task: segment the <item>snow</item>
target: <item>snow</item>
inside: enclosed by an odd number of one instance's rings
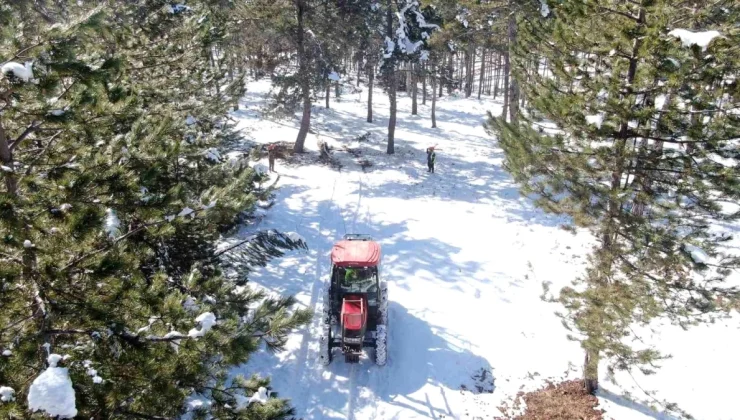
[[[192,115],[188,115],[185,122],[187,126],[195,124],[197,121]]]
[[[7,350],[3,350],[2,355],[2,356],[6,357],[10,357],[13,354],[11,350],[5,349]]]
[[[666,95],[663,94],[659,95],[655,98],[655,108],[659,110],[662,110],[665,104],[667,97]]]
[[[11,173],[15,171],[10,167],[3,165],[1,167],[0,165],[0,169],[5,172],[9,172]]]
[[[683,246],[691,256],[695,263],[707,263],[710,258],[706,252],[702,249],[698,247],[693,245],[688,244]]]
[[[168,12],[173,14],[178,13],[184,11],[190,10],[192,9],[188,6],[181,4],[177,4],[173,6],[168,4],[166,7]]]
[[[214,162],[218,162],[221,160],[221,156],[219,151],[217,149],[213,148],[208,148],[204,153],[206,159]]]
[[[28,83],[32,78],[33,80],[32,62],[27,62],[23,65],[19,63],[10,61],[4,64],[0,67],[0,71],[4,76],[9,77],[14,77]]]
[[[549,5],[548,5],[546,0],[540,0],[541,5],[540,10],[540,12],[542,17],[546,17],[550,14],[550,10]]]
[[[329,80],[336,81],[340,81],[341,79],[341,78],[336,72],[332,71],[328,76]]]
[[[176,331],[170,331],[162,337],[166,339],[180,337],[184,337],[180,332]],[[179,345],[181,341],[180,339],[174,339],[169,342],[171,346],[176,352],[179,351]]]
[[[109,237],[113,238],[117,237],[120,233],[120,221],[114,209],[109,208],[106,209],[105,230]]]
[[[392,55],[396,45],[389,37],[385,37],[385,49],[384,58],[390,58]]]
[[[334,158],[344,165],[341,171],[309,162],[282,168],[272,206],[257,228],[246,226],[224,246],[261,231],[297,232],[308,244],[308,251],[292,252],[250,273],[249,283],[266,292],[295,295],[300,308],[311,308],[316,316],[312,323],[290,335],[284,352],[273,353],[266,348],[250,356],[249,362],[232,370],[231,375],[260,373],[271,377],[271,387],[295,407],[297,419],[352,419],[493,418],[501,415],[496,407],[516,396],[520,389],[527,391],[543,386],[546,379],[579,379],[583,355],[580,345],[567,339],[568,332],[554,313],[563,307],[540,300],[543,282],[548,281],[556,292],[583,272],[585,259],[597,239],[579,229],[576,236],[559,227],[568,221],[536,209],[503,168],[503,152],[482,126],[487,111],[500,115],[501,102],[444,96],[437,101],[437,129],[430,129],[429,106],[419,105],[419,118],[410,118],[411,98],[399,92],[395,155],[384,154],[389,101],[381,89],[374,90],[376,123],[366,124],[366,103],[348,99],[312,116],[312,127],[328,137],[350,140],[369,130],[373,139],[358,146],[374,166],[363,172],[356,159],[340,149],[348,140],[338,140]],[[348,366],[335,348],[333,361],[326,367],[319,361],[324,293],[329,274],[328,252],[345,233],[368,233],[382,244],[381,279],[388,281],[387,365],[376,366],[369,348],[358,364]],[[656,390],[655,398],[676,401],[698,419],[725,420],[736,416],[734,378],[726,373],[739,371],[737,317],[714,325],[685,331],[670,326],[656,330],[655,341],[673,357],[654,375],[637,379],[646,390]],[[241,111],[234,112],[238,129],[248,129],[252,138],[268,143],[277,138],[295,138],[298,126],[273,122],[256,114],[270,88],[269,81],[249,82]],[[649,400],[627,375],[612,385],[604,371],[601,382],[613,395],[599,398],[609,418],[632,420],[653,412],[643,403],[627,407],[614,396],[629,391],[635,398]],[[493,393],[464,391],[459,385],[475,383],[471,377],[484,368],[494,374]],[[424,149],[438,142],[436,174],[427,174]],[[311,138],[305,144],[310,158],[319,152]]]
[[[712,40],[720,35],[719,32],[714,30],[701,32],[694,32],[684,29],[675,29],[669,32],[669,35],[680,39],[685,47],[690,47],[694,45],[700,46],[704,52]]]
[[[64,212],[70,210],[72,207],[72,205],[67,203],[65,203],[60,206],[60,210]]]
[[[239,411],[244,410],[252,403],[258,402],[264,404],[268,401],[269,395],[272,393],[264,387],[259,387],[257,391],[250,398],[240,395],[236,395],[235,397],[237,404],[236,410]]]
[[[63,109],[57,109],[49,111],[49,114],[53,116],[63,116],[65,112],[65,110]]]
[[[288,232],[284,234],[292,241],[297,242],[302,241],[300,242],[305,242],[305,238],[304,238],[299,234],[296,232]]]
[[[30,248],[34,247],[34,244],[29,240],[24,240],[23,244],[24,248]]]
[[[602,125],[604,119],[604,115],[602,114],[599,114],[595,115],[589,115],[585,117],[586,119],[587,124],[594,125],[598,128],[600,129]]]
[[[201,329],[194,328],[189,331],[188,336],[192,338],[202,337],[217,323],[216,316],[211,312],[205,312],[197,317],[195,320],[196,322],[201,324]]]
[[[194,217],[194,210],[188,207],[186,207],[176,216],[181,217],[185,217],[189,215],[193,215],[191,216]]]
[[[14,393],[15,393],[14,389],[6,386],[0,386],[0,401],[4,402],[8,402],[13,401],[15,400]]]
[[[51,416],[58,416],[58,418],[74,418],[77,414],[74,390],[68,373],[68,369],[51,366],[34,379],[30,387],[28,395],[28,408],[33,411],[42,411]]]
[[[57,367],[58,362],[62,360],[63,358],[61,355],[57,354],[52,354],[48,356],[47,361],[50,367]]]
[[[199,307],[197,304],[195,299],[191,296],[187,296],[184,302],[183,303],[183,307],[186,311],[191,312],[192,312],[196,311]]]
[[[209,411],[212,405],[212,401],[203,395],[198,393],[194,393],[185,398],[184,403],[186,414],[179,419],[182,420],[188,420],[193,419],[192,411],[203,410]]]

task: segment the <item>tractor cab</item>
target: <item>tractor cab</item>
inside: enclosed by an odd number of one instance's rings
[[[336,347],[341,348],[347,362],[358,362],[364,346],[376,348],[376,363],[385,364],[385,328],[387,321],[387,287],[379,280],[380,245],[367,235],[345,235],[344,239],[335,244],[331,253],[331,275],[324,303],[324,314],[325,332],[322,338],[322,358],[327,365],[331,360],[332,349]],[[383,347],[378,352],[378,345]]]

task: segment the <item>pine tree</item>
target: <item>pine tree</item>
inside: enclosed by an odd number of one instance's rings
[[[384,86],[388,92],[390,103],[390,115],[388,128],[387,153],[392,155],[395,151],[396,99],[398,79],[397,73],[400,63],[417,63],[428,59],[427,41],[433,32],[440,29],[438,22],[442,22],[433,7],[427,6],[422,9],[416,0],[408,0],[403,4],[399,4],[389,1],[384,5],[379,5],[379,9],[386,15],[383,56],[381,64],[381,71],[383,75]]]
[[[634,325],[645,326],[657,317],[665,317],[684,326],[712,319],[712,315],[739,308],[740,289],[723,282],[740,261],[721,245],[730,238],[711,225],[740,218],[738,210],[723,210],[723,203],[739,201],[740,193],[737,158],[740,121],[735,113],[740,93],[735,76],[739,70],[737,8],[718,3],[698,5],[689,16],[674,1],[586,1],[549,3],[553,19],[520,22],[519,37],[513,57],[514,73],[530,103],[518,122],[489,116],[489,128],[497,135],[506,155],[505,164],[526,193],[535,195],[537,204],[549,212],[570,215],[578,225],[589,228],[599,240],[583,276],[571,287],[563,288],[558,299],[565,307],[564,321],[585,349],[584,375],[589,392],[598,388],[598,361],[606,359],[611,370],[637,367],[650,374],[663,355],[636,340]],[[545,56],[549,70],[544,73],[526,71],[532,52]],[[559,131],[546,134],[541,127],[542,120],[554,123]],[[700,31],[701,40],[691,37]]]
[[[262,265],[286,251],[306,247],[300,239],[276,232],[262,232],[227,250],[218,250],[216,242],[248,217],[255,203],[271,193],[253,187],[267,177],[251,168],[229,164],[221,157],[223,145],[238,138],[224,115],[243,93],[243,79],[232,71],[233,83],[227,81],[228,70],[212,56],[215,46],[226,44],[228,14],[211,3],[192,1],[186,6],[151,0],[124,4],[119,2],[18,2],[0,7],[0,98],[0,151],[3,185],[0,189],[0,292],[0,385],[14,389],[14,401],[0,403],[2,418],[28,418],[28,393],[41,373],[54,366],[65,368],[74,392],[76,415],[87,418],[173,418],[186,411],[185,398],[195,393],[210,401],[213,418],[281,419],[293,413],[285,400],[274,398],[247,406],[248,397],[270,384],[266,378],[228,380],[228,367],[243,363],[262,343],[279,350],[285,343],[289,331],[309,321],[310,313],[293,309],[294,299],[269,297],[245,285],[249,266]],[[224,257],[238,253],[242,266]]]

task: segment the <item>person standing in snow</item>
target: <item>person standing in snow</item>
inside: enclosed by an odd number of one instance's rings
[[[426,153],[427,151],[427,158],[428,172],[434,173],[434,168],[436,160],[436,156],[435,149],[434,147],[428,147]]]
[[[268,154],[269,172],[275,172],[274,168],[275,164],[276,152],[276,148],[275,144],[270,144],[267,149],[268,149]]]

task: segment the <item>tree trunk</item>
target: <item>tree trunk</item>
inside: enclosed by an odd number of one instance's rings
[[[436,125],[436,80],[435,67],[436,66],[432,65],[432,70],[430,75],[431,79],[432,89],[432,97],[431,114],[432,128],[437,128]]]
[[[485,49],[481,49],[481,67],[479,80],[478,93],[478,100],[480,100],[484,85],[484,77],[486,69],[485,65],[486,55]]]
[[[362,62],[361,58],[360,58],[357,63],[357,75],[356,86],[360,87],[359,86],[360,84],[360,80],[361,72]]]
[[[409,70],[411,73],[411,83],[412,105],[412,115],[418,115],[417,98],[417,74],[416,72],[418,64],[412,63],[409,68]]]
[[[509,90],[510,88],[509,105],[510,121],[512,124],[516,124],[518,120],[519,106],[519,88],[517,80],[509,74]],[[508,72],[511,72],[511,55],[517,39],[517,34],[516,17],[512,10],[510,11],[508,25],[508,55],[509,61],[508,65],[509,67]],[[513,2],[510,0],[510,6]]]
[[[442,77],[442,72],[444,67],[440,66],[439,68],[435,63],[435,71],[439,71],[439,77],[437,77],[437,74],[433,74],[433,78],[437,78],[437,82],[439,87],[438,97],[442,97],[443,95],[443,89],[444,81]],[[441,58],[441,63],[444,63],[444,58]]]
[[[337,100],[340,96],[340,83],[338,82],[334,82],[335,92],[335,98],[337,98]]]
[[[503,85],[502,87],[504,95],[503,108],[502,116],[505,122],[508,116],[509,110],[509,96],[510,91],[509,87],[510,71],[510,61],[508,49],[504,54],[504,70],[503,68],[504,76]]]
[[[446,83],[447,85],[447,93],[449,96],[452,92],[452,87],[453,83],[452,82],[455,74],[454,71],[453,58],[452,53],[448,54],[448,62],[446,75],[447,77]]]
[[[10,148],[9,139],[5,131],[1,120],[0,123],[0,159],[4,165],[12,169],[15,169],[13,162],[12,152]],[[6,190],[8,195],[15,196],[17,193],[17,180],[14,172],[7,172],[3,171],[3,176],[5,180]]]
[[[304,36],[304,21],[305,5],[303,0],[298,0],[297,7],[297,21],[298,25],[297,42],[297,47],[299,66],[299,81],[301,89],[301,93],[303,100],[303,113],[300,128],[294,146],[294,152],[301,153],[304,151],[304,144],[310,127],[311,111],[310,82],[308,73],[307,58],[305,53]]]
[[[368,63],[367,73],[368,75],[368,92],[367,115],[367,122],[372,123],[373,121],[372,96],[373,92],[374,72],[374,67]]]
[[[466,97],[472,96],[473,91],[474,87],[475,71],[476,51],[476,47],[472,44],[468,55],[468,59],[466,77],[467,88],[466,91]]]
[[[586,390],[588,393],[593,395],[599,387],[598,372],[599,357],[598,352],[585,350],[584,366],[583,370],[584,374],[584,382]]]
[[[395,151],[394,146],[394,137],[396,121],[396,115],[397,109],[396,98],[397,80],[395,71],[391,68],[389,76],[389,81],[388,85],[390,108],[390,113],[388,127],[388,136],[387,153],[392,155]]]
[[[331,83],[329,82],[328,81],[326,86],[325,93],[325,108],[329,109],[330,107],[330,93]]]
[[[499,92],[500,80],[502,66],[503,56],[500,54],[498,54],[498,58],[497,63],[494,79],[493,95],[494,99],[496,99]]]
[[[427,65],[428,64],[424,63],[421,68],[422,86],[422,105],[426,105],[427,89],[427,75],[426,73]]]
[[[397,106],[396,105],[397,81],[395,64],[392,60],[389,64],[387,72],[388,84],[388,91],[390,106],[390,113],[388,127],[388,133],[387,154],[392,154],[395,152],[394,143],[394,135],[395,131]],[[387,20],[387,36],[392,39],[393,35],[393,0],[387,0],[387,12],[386,16]]]

